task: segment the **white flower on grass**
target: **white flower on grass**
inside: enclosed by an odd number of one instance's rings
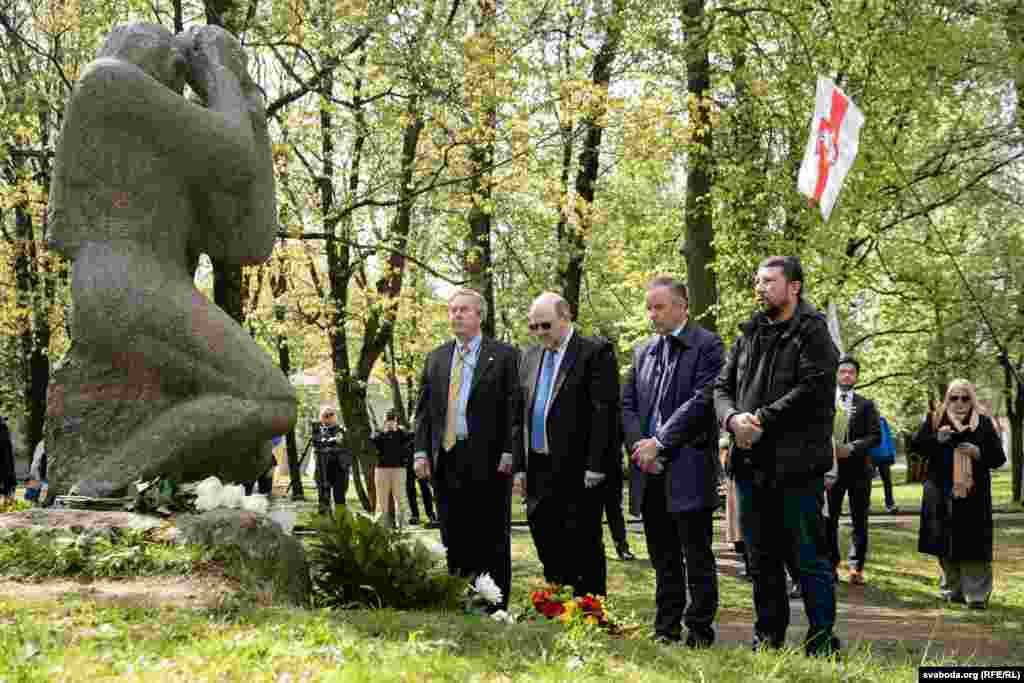
[[[473,585],[473,590],[491,605],[496,605],[500,603],[502,599],[502,591],[488,573],[482,573],[476,579]]]
[[[513,624],[516,622],[515,618],[505,611],[503,610],[498,610],[491,614],[491,618],[496,621],[502,623]]]

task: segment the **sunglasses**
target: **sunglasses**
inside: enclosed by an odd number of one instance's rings
[[[536,332],[538,329],[547,331],[552,328],[552,322],[542,322],[540,323],[532,323],[528,324],[528,329],[532,332]]]
[[[966,395],[950,395],[947,399],[951,402],[958,402],[956,401],[965,402],[970,402],[970,397]]]

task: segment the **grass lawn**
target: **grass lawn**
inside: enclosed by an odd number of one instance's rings
[[[846,651],[842,663],[807,659],[795,651],[751,654],[748,645],[752,610],[751,585],[735,577],[735,558],[719,545],[721,575],[720,642],[709,651],[692,652],[679,647],[656,646],[647,640],[653,615],[654,575],[647,560],[630,563],[608,560],[612,612],[621,623],[640,627],[627,638],[609,638],[602,633],[575,644],[555,622],[501,625],[484,618],[448,613],[360,609],[334,612],[258,606],[242,594],[211,607],[186,606],[174,600],[96,601],[87,584],[52,598],[28,599],[9,581],[0,593],[0,682],[41,681],[513,681],[721,681],[725,683],[756,681],[916,681],[920,664],[1020,663],[1024,636],[1024,514],[997,518],[995,591],[991,608],[981,613],[937,602],[937,562],[916,552],[916,519],[906,516],[881,520],[872,527],[867,587],[839,586],[840,629]],[[542,586],[541,570],[528,533],[519,527],[513,533],[513,605],[523,605],[530,591]],[[975,655],[951,653],[951,639],[970,638],[982,643]],[[789,643],[795,645],[806,627],[800,623],[801,610],[795,602]],[[642,559],[647,555],[642,532],[631,524],[630,544]],[[849,527],[842,527],[841,544],[846,547]],[[416,531],[435,539],[437,531]]]
[[[1020,504],[1012,504],[1012,480],[1009,464],[993,472],[992,485],[993,509],[998,512],[1019,512],[1024,511]],[[919,511],[922,492],[922,483],[905,483],[905,471],[893,472],[893,497],[902,512],[913,511]],[[876,477],[873,482],[872,493],[872,509],[877,513],[884,512],[884,491],[882,481]]]

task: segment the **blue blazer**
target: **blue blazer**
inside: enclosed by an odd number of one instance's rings
[[[623,384],[622,405],[624,439],[626,447],[631,450],[637,441],[652,436],[649,429],[661,372],[668,372],[661,405],[662,422],[655,436],[665,447],[660,456],[666,460],[665,477],[654,477],[653,481],[664,480],[669,512],[684,512],[717,507],[719,499],[717,491],[720,468],[717,452],[718,431],[713,400],[713,385],[724,363],[724,345],[717,335],[689,321],[678,336],[670,341],[656,335],[634,348],[632,365]],[[631,502],[641,511],[644,490],[651,476],[631,465]],[[661,368],[662,349],[665,343],[674,344],[667,367]]]

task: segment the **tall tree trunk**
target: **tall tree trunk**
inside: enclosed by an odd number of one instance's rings
[[[332,216],[336,213],[334,190],[334,127],[332,114],[327,106],[320,106],[322,172],[320,176],[321,211],[324,218],[325,243],[332,304],[329,316],[328,334],[339,407],[345,423],[345,446],[353,455],[352,480],[364,510],[371,511],[376,496],[372,475],[364,479],[364,469],[369,433],[366,427],[366,386],[355,380],[349,359],[349,342],[346,327],[349,286],[352,274],[351,265],[350,242],[351,218],[346,218],[340,240],[336,235],[338,220]],[[354,193],[358,188],[362,150],[366,140],[365,125],[362,114],[361,79],[356,78],[353,101],[356,113],[356,134],[353,144],[349,192]],[[334,74],[330,71],[324,77],[318,90],[323,104],[333,95]],[[360,421],[364,424],[362,430],[355,424]]]
[[[365,322],[363,340],[355,373],[335,376],[341,408],[346,420],[349,442],[354,446],[353,455],[369,461],[372,452],[370,438],[372,433],[367,406],[367,388],[373,367],[390,343],[394,331],[395,305],[403,287],[405,264],[405,253],[412,221],[414,168],[417,148],[424,125],[418,106],[419,99],[415,95],[410,98],[406,114],[408,122],[404,128],[401,155],[401,169],[398,189],[400,200],[388,237],[393,249],[386,261],[386,265],[375,286],[376,301],[369,310]]]
[[[611,16],[607,18],[605,38],[594,60],[591,79],[598,96],[583,121],[584,136],[576,182],[576,197],[575,209],[577,225],[575,230],[567,230],[564,241],[560,247],[569,254],[567,262],[560,275],[564,295],[572,311],[574,318],[578,317],[586,251],[586,240],[592,224],[592,209],[595,197],[595,187],[598,176],[601,144],[604,128],[608,91],[611,79],[613,63],[617,55],[621,38],[624,19],[624,0],[613,0]]]
[[[1010,453],[1012,488],[1012,501],[1019,504],[1022,500],[1022,483],[1024,481],[1024,437],[1022,430],[1024,426],[1024,385],[1019,384],[1019,374],[1024,368],[1024,363],[1017,363],[1017,370],[1018,374],[1016,378],[1011,369],[1012,360],[1005,356],[1003,357],[1005,381],[1004,395],[1010,430]]]
[[[483,71],[479,76],[482,91],[470,94],[484,103],[480,109],[482,119],[477,126],[479,140],[474,141],[470,155],[471,178],[469,185],[471,204],[468,219],[470,231],[470,243],[464,261],[464,268],[472,287],[483,295],[489,313],[481,325],[483,333],[492,338],[496,336],[496,318],[491,236],[493,207],[491,203],[492,193],[490,169],[493,163],[494,149],[494,140],[497,117],[495,98],[496,61],[494,57],[495,45],[494,23],[496,12],[496,0],[478,0],[479,24],[477,32],[478,50],[481,60],[474,67]]]
[[[408,420],[397,370],[397,361],[395,355],[395,343],[393,337],[388,344],[388,357],[389,361],[388,376],[388,381],[392,397],[393,410],[396,416],[398,423],[404,426],[408,424]]]
[[[273,313],[279,329],[283,329],[283,325],[286,319],[286,309],[284,303],[277,303],[288,294],[289,286],[289,281],[283,255],[278,263],[278,273],[271,275],[271,291],[275,302]],[[285,436],[290,482],[290,488],[293,500],[305,500],[298,458],[298,451],[294,426]],[[287,378],[291,376],[291,363],[288,333],[275,334],[275,341],[278,353],[279,366]]]
[[[31,449],[42,439],[50,368],[49,349],[51,336],[50,309],[55,296],[55,286],[42,239],[46,225],[42,225],[38,236],[32,213],[31,199],[25,198],[14,205],[15,227],[13,249],[13,265],[16,305],[25,313],[19,320],[17,347],[21,372],[21,394],[26,442]],[[32,65],[24,50],[20,36],[10,35],[9,68],[12,80],[9,91],[5,93],[9,100],[9,112],[17,116],[31,116],[28,101]],[[50,169],[46,154],[38,155],[39,167],[34,174],[29,155],[20,151],[31,148],[31,140],[26,136],[14,133],[14,150],[7,166],[7,179],[11,186],[29,183],[34,175],[41,178],[44,192],[49,193]],[[49,141],[49,115],[43,110],[37,114],[41,130],[41,147],[44,151]],[[11,32],[17,23],[12,16],[3,24]],[[61,49],[59,43],[54,47],[54,55],[60,57]]]
[[[686,260],[690,303],[690,315],[709,330],[717,331],[717,324],[714,309],[717,299],[717,284],[713,266],[715,258],[711,197],[713,168],[710,75],[708,48],[709,26],[705,16],[705,0],[686,0],[684,4],[684,22],[686,49],[689,126],[690,131],[685,212],[686,235],[682,251]]]

